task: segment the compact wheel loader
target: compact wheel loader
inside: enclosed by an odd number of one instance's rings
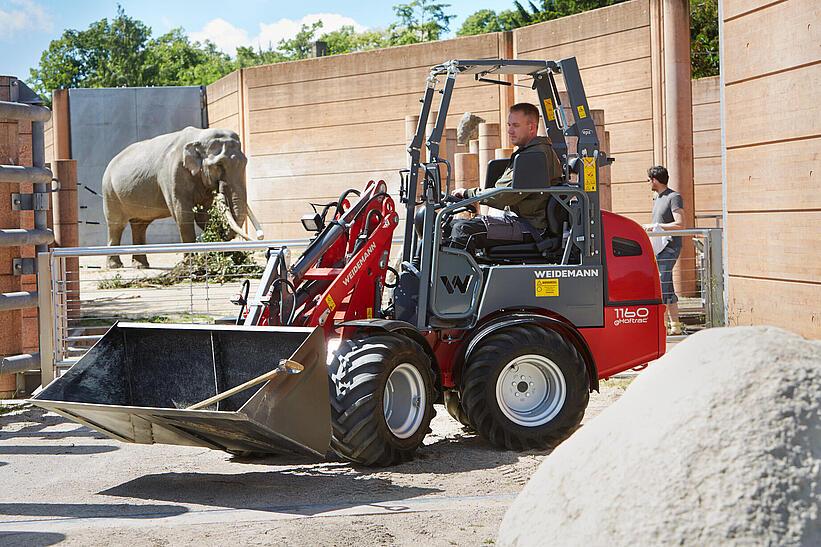
[[[599,170],[613,160],[601,152],[575,58],[558,61],[502,60],[454,60],[433,67],[427,80],[417,129],[409,148],[409,167],[400,172],[400,202],[404,206],[403,247],[398,269],[391,268],[390,247],[400,219],[384,181],[370,182],[363,191],[351,190],[301,221],[315,236],[303,255],[292,262],[287,248],[270,248],[266,268],[252,297],[247,281],[236,301],[241,311],[231,325],[186,325],[118,323],[76,364],[31,401],[125,442],[200,445],[236,453],[307,453],[321,458],[333,454],[364,465],[384,466],[410,460],[428,432],[436,402],[443,402],[450,414],[496,447],[517,450],[553,446],[575,430],[600,379],[654,360],[666,351],[658,270],[648,237],[637,223],[599,208]],[[469,76],[491,85],[510,85],[494,75],[526,74],[538,94],[545,129],[563,166],[563,183],[550,186],[546,166],[526,155],[488,163],[486,189],[471,199],[450,198],[451,167],[438,153],[456,77]],[[504,191],[547,195],[547,230],[521,243],[499,243],[471,254],[450,244],[444,234],[454,216]],[[433,131],[424,135],[437,90],[441,96]],[[495,189],[495,182],[506,168],[512,167],[512,185]],[[576,149],[569,151],[566,136],[576,138]],[[419,161],[423,145],[427,147],[429,162]]]

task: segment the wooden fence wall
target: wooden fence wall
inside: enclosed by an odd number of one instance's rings
[[[242,71],[245,117],[244,140],[249,161],[248,174],[249,199],[270,238],[302,237],[306,234],[297,219],[301,213],[310,211],[308,203],[332,200],[347,188],[362,188],[369,179],[384,179],[393,193],[398,193],[399,171],[407,165],[404,116],[419,114],[419,101],[430,66],[451,58],[492,58],[504,55],[503,34],[481,36],[251,68]],[[499,121],[500,87],[477,83],[465,77],[457,86],[448,122],[455,129],[462,112],[471,111],[494,123]]]
[[[763,0],[723,0],[723,18],[724,118],[726,137],[727,230],[730,316],[734,324],[773,324],[815,338],[821,337],[821,196],[818,190],[821,171],[821,109],[817,101],[821,85],[821,4],[815,0],[788,0],[775,3]]]
[[[649,221],[652,204],[652,193],[646,180],[646,169],[654,164],[653,93],[660,83],[655,83],[652,76],[651,27],[649,0],[633,1],[515,30],[513,36],[515,58],[525,59],[559,59],[575,55],[579,64],[590,108],[604,110],[605,130],[610,133],[610,152],[617,160],[612,166],[612,210],[643,222]],[[516,101],[526,101],[538,104],[535,92],[523,87],[515,87]]]
[[[720,108],[719,76],[698,79],[692,81],[693,114],[694,181],[695,215],[696,227],[705,228],[721,226],[722,200]]]
[[[309,210],[308,203],[332,199],[347,187],[361,188],[370,179],[385,179],[394,194],[398,189],[398,170],[406,166],[405,116],[418,115],[425,78],[431,65],[453,58],[558,58],[577,55],[592,109],[605,109],[606,130],[610,132],[610,149],[618,157],[613,169],[613,209],[645,222],[649,216],[652,196],[645,181],[645,170],[654,162],[649,0],[634,1],[506,33],[500,33],[242,69],[207,87],[209,126],[232,128],[240,133],[249,159],[248,176],[249,199],[270,238],[304,237],[298,217]],[[447,127],[455,128],[463,112],[471,111],[496,124],[513,100],[532,100],[529,90],[478,83],[470,78],[458,79]]]

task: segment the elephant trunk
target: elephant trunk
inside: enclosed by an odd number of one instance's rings
[[[262,234],[255,217],[245,201],[245,196],[240,196],[238,192],[231,190],[229,185],[221,181],[219,187],[219,192],[218,196],[222,199],[225,205],[224,209],[226,220],[230,228],[238,235],[242,238],[249,241],[255,239],[247,234],[241,226],[249,215],[256,231],[257,239],[262,239]]]

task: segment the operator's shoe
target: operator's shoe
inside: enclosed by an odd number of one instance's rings
[[[684,327],[683,323],[679,322],[671,322],[667,328],[667,335],[680,335],[684,334]]]

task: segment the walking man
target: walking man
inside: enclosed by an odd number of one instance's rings
[[[652,223],[644,226],[645,230],[651,232],[659,230],[679,230],[685,228],[684,219],[683,200],[681,195],[668,187],[669,177],[667,169],[662,166],[655,166],[648,169],[648,181],[656,194],[652,211]],[[681,252],[682,242],[680,236],[673,236],[664,248],[656,254],[660,277],[662,293],[662,301],[666,306],[666,312],[669,319],[668,334],[674,335],[682,333],[682,325],[679,319],[678,308],[677,304],[678,300],[673,284],[673,268]]]

